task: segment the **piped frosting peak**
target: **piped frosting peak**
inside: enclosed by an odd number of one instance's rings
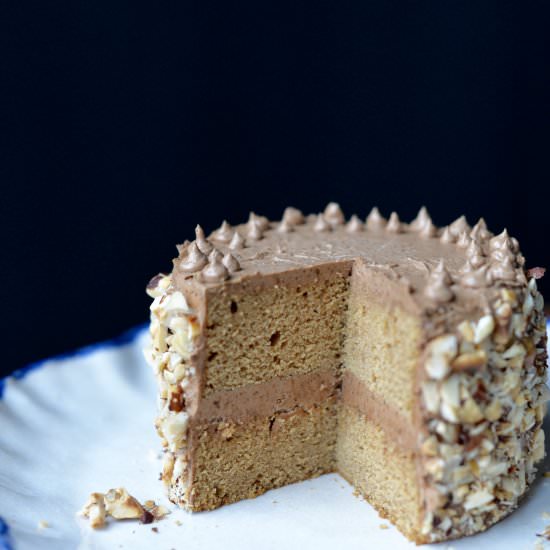
[[[261,224],[257,223],[254,221],[249,221],[247,225],[247,236],[250,240],[257,241],[262,239],[264,235],[264,231],[262,228]]]
[[[470,233],[470,236],[475,239],[479,239],[480,241],[484,241],[490,238],[492,234],[488,229],[485,220],[481,217],[473,227]]]
[[[450,301],[455,297],[451,287],[452,280],[442,260],[441,260],[435,268],[430,272],[427,284],[424,290],[426,296],[438,303],[445,303]]]
[[[245,247],[245,239],[236,230],[229,244],[229,248],[233,250],[237,250],[241,249]]]
[[[208,255],[213,250],[213,246],[206,238],[203,230],[201,226],[197,225],[195,229],[196,243],[198,247],[202,253]]]
[[[470,245],[471,239],[468,233],[469,232],[465,230],[460,233],[456,242],[456,245],[461,248],[466,248]]]
[[[201,277],[204,282],[211,283],[218,283],[226,280],[229,276],[228,270],[222,262],[223,256],[221,252],[214,248],[208,258],[208,263],[201,272]]]
[[[488,275],[488,265],[481,265],[480,267],[476,268],[472,265],[469,259],[468,259],[460,271],[460,281],[461,285],[471,288],[482,288],[488,286],[490,279]]]
[[[375,205],[372,209],[366,219],[366,223],[367,229],[372,230],[376,230],[384,228],[387,222],[385,218],[381,214],[378,208]]]
[[[267,217],[258,215],[253,212],[250,212],[248,222],[249,225],[255,225],[259,226],[262,231],[266,231],[269,227],[269,221]]]
[[[513,244],[511,239],[506,228],[500,234],[490,239],[489,246],[491,250],[504,249],[513,251]]]
[[[431,219],[428,212],[427,208],[424,206],[422,206],[419,211],[415,219],[409,224],[409,228],[414,231],[420,231],[428,221],[431,222]]]
[[[295,228],[294,224],[290,223],[288,220],[283,217],[282,221],[280,223],[277,228],[278,233],[288,233],[293,232]]]
[[[349,221],[346,225],[346,231],[349,233],[356,233],[360,232],[364,230],[364,225],[361,221],[358,216],[354,214],[355,215],[352,215]]]
[[[324,211],[323,215],[326,221],[333,227],[345,224],[345,217],[338,203],[334,202],[329,202]]]
[[[188,245],[184,252],[185,256],[179,264],[179,269],[185,272],[192,273],[198,271],[204,267],[208,262],[207,257],[199,248],[195,240]]]
[[[498,262],[494,262],[491,267],[490,273],[494,280],[498,280],[511,281],[515,280],[517,275],[518,270],[515,267],[510,257],[506,256],[504,259]]]
[[[469,243],[466,249],[466,256],[470,263],[474,268],[479,268],[480,266],[485,264],[487,260],[483,252],[481,244],[475,238],[471,238]]]
[[[440,241],[445,244],[450,244],[455,242],[456,238],[451,231],[449,227],[450,226],[447,226],[443,228],[440,238]]]
[[[211,237],[212,238],[223,243],[227,243],[230,242],[234,235],[234,231],[228,222],[225,219],[219,229],[214,232]]]
[[[403,231],[403,227],[398,215],[396,212],[392,212],[386,226],[386,231],[393,233],[400,233]]]
[[[322,232],[331,231],[332,227],[330,223],[326,220],[324,215],[322,214],[318,214],[314,223],[313,229],[317,232]]]
[[[470,227],[464,215],[462,215],[449,225],[449,229],[452,235],[457,238],[464,232],[468,234]]]
[[[233,273],[240,270],[241,268],[240,264],[236,258],[235,257],[235,256],[228,252],[223,257],[222,262],[223,264],[227,269],[229,273]]]
[[[289,225],[294,226],[301,225],[305,223],[305,218],[303,214],[299,209],[292,207],[287,207],[284,212],[282,217],[282,221]]]
[[[420,237],[425,238],[432,238],[437,236],[437,227],[433,224],[432,219],[428,217],[424,222],[422,226],[419,231]]]

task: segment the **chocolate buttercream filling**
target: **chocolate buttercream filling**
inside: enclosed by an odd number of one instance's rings
[[[283,413],[299,413],[312,408],[331,398],[338,396],[343,404],[357,410],[384,430],[387,436],[395,445],[408,450],[416,448],[416,437],[412,425],[398,410],[384,402],[382,398],[371,392],[363,382],[351,372],[345,371],[342,379],[334,368],[329,368],[285,378],[278,378],[265,382],[240,387],[233,390],[223,390],[212,393],[202,399],[199,411],[190,421],[196,425],[203,425],[210,422],[221,421],[244,423],[254,418],[270,416]]]
[[[241,423],[256,417],[263,417],[272,415],[276,413],[290,411],[297,408],[309,409],[339,392],[339,381],[335,369],[323,369],[309,373],[297,375],[285,378],[277,378],[264,382],[240,387],[233,390],[224,390],[211,393],[202,399],[197,415],[192,420],[197,424],[215,420],[222,420]]]
[[[398,410],[393,406],[385,402],[382,398],[371,391],[356,375],[349,371],[345,371],[343,376],[342,393],[342,401],[344,405],[354,408],[371,420],[385,431],[387,437],[396,445],[407,450],[413,450],[417,447],[416,442],[417,433],[411,422]]]

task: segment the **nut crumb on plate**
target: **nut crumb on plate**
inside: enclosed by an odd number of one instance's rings
[[[105,493],[92,493],[82,510],[78,513],[82,516],[89,518],[91,527],[94,529],[104,527],[108,516],[116,520],[129,519],[139,519],[140,522],[146,524],[163,518],[171,512],[162,505],[156,505],[153,500],[147,500],[142,506],[139,501],[129,494],[125,488],[120,488],[116,489],[111,489]]]

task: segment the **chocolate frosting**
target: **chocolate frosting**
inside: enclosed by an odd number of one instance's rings
[[[330,223],[326,220],[323,214],[318,214],[315,223],[313,227],[314,231],[319,232],[326,232],[330,231],[332,227]]]
[[[478,241],[471,237],[470,243],[466,249],[466,255],[472,267],[476,268],[480,267],[486,263],[487,259],[484,255],[483,250],[481,245]]]
[[[228,252],[223,257],[222,262],[223,264],[227,269],[229,273],[233,273],[240,270],[241,269],[240,265],[238,261],[233,254],[232,254]]]
[[[388,439],[398,446],[406,450],[416,450],[416,442],[417,433],[412,424],[396,409],[382,400],[379,396],[370,391],[367,386],[350,371],[346,370],[343,375],[342,390],[342,403],[358,410],[370,420],[384,429]]]
[[[201,252],[206,255],[210,254],[213,249],[213,246],[205,237],[204,231],[200,225],[197,225],[195,231],[196,239],[196,243]]]
[[[218,283],[224,281],[229,277],[229,273],[222,261],[223,256],[221,252],[214,248],[208,259],[208,265],[202,270],[201,275],[202,281],[209,283]]]
[[[263,230],[259,224],[253,221],[248,223],[247,233],[247,237],[251,240],[256,241],[261,240],[263,237]]]
[[[464,215],[462,215],[449,225],[449,229],[452,235],[458,238],[460,234],[464,232],[468,233],[470,231],[470,227]]]
[[[354,214],[350,219],[346,226],[346,231],[349,233],[356,233],[364,230],[364,225],[358,217],[358,216]]]
[[[288,224],[293,226],[300,225],[305,223],[305,217],[301,211],[293,207],[287,207],[283,214],[282,221]]]
[[[454,243],[456,240],[456,238],[451,231],[449,227],[450,226],[447,226],[443,228],[440,238],[440,241],[445,244]]]
[[[345,217],[338,203],[330,202],[326,207],[323,216],[326,221],[333,227],[339,225],[343,225],[345,222]]]
[[[205,318],[201,309],[205,293],[217,291],[219,285],[231,285],[231,293],[248,292],[275,284],[299,285],[316,278],[315,272],[321,267],[341,272],[355,269],[359,260],[370,270],[378,270],[387,280],[401,283],[406,292],[391,296],[398,306],[410,311],[412,303],[421,317],[428,338],[453,329],[456,319],[474,319],[487,312],[500,286],[520,286],[525,283],[523,260],[516,241],[505,231],[493,238],[482,219],[471,230],[463,216],[442,230],[434,229],[442,238],[425,238],[421,233],[423,229],[431,235],[433,223],[427,211],[422,209],[410,225],[401,222],[395,213],[387,224],[376,207],[371,212],[363,226],[355,216],[346,224],[327,222],[326,215],[340,221],[340,210],[335,203],[318,215],[309,215],[302,221],[301,213],[294,209],[286,209],[282,221],[272,223],[252,212],[246,224],[231,228],[234,235],[228,244],[215,240],[217,252],[208,264],[195,271],[179,270],[180,265],[186,266],[189,257],[195,256],[200,265],[204,260],[202,247],[212,247],[198,226],[196,245],[186,244],[181,248],[180,255],[174,262],[173,285],[182,292],[193,308],[197,305],[199,318]],[[451,281],[436,267],[440,260]],[[462,247],[452,240],[459,229]],[[279,227],[293,224],[293,231],[278,231]],[[243,236],[251,231],[256,240],[247,238],[246,247]],[[234,259],[221,261],[230,251]],[[400,233],[392,232],[398,226]],[[241,267],[236,271],[235,262]]]
[[[225,243],[227,243],[231,241],[233,237],[234,233],[233,229],[231,227],[228,222],[224,220],[220,228],[212,234],[212,239]]]
[[[229,248],[233,250],[239,250],[245,247],[245,240],[236,230],[229,244]]]
[[[288,233],[294,231],[294,224],[293,224],[283,217],[282,221],[281,222],[277,227],[277,231],[281,233]]]
[[[398,214],[396,212],[392,212],[386,226],[386,231],[393,233],[399,233],[403,230],[401,222],[400,222]]]
[[[375,205],[372,209],[367,217],[366,222],[367,228],[370,230],[375,230],[383,228],[386,224],[385,218],[380,214],[379,210]]]
[[[248,223],[253,224],[259,226],[262,231],[268,230],[269,226],[269,221],[265,216],[261,216],[257,215],[253,212],[250,212],[249,217]]]
[[[409,225],[409,229],[413,231],[420,231],[424,227],[427,222],[432,222],[426,207],[422,206],[419,211],[416,217]]]
[[[469,245],[471,241],[468,230],[465,230],[460,233],[456,242],[456,245],[461,248],[467,248]]]
[[[422,238],[431,238],[436,236],[437,234],[437,229],[430,218],[427,218],[423,224],[420,229],[419,234]]]
[[[472,229],[470,234],[473,239],[479,239],[483,241],[491,237],[491,233],[488,229],[485,220],[481,217]]]
[[[442,259],[437,266],[432,271],[429,276],[424,292],[427,297],[438,303],[443,303],[451,301],[454,297],[454,294],[451,288],[452,280],[442,261]]]
[[[298,407],[308,409],[337,393],[338,378],[335,369],[324,369],[310,373],[297,375],[286,378],[275,378],[269,381],[240,387],[233,390],[223,390],[214,392],[203,398],[199,409],[193,420],[197,425],[219,419],[239,423],[243,423],[255,417],[266,417],[278,412],[291,411]]]
[[[208,262],[207,256],[200,250],[195,240],[188,245],[185,255],[179,264],[179,270],[186,272],[194,272],[198,271],[204,267]]]

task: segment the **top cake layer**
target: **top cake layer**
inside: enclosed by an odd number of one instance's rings
[[[198,297],[230,284],[233,291],[241,286],[249,290],[275,284],[283,278],[286,284],[300,285],[315,278],[315,268],[321,266],[339,271],[352,268],[356,261],[385,275],[380,281],[389,280],[401,283],[402,293],[382,283],[380,287],[380,299],[398,302],[400,307],[424,317],[429,332],[438,333],[459,319],[476,318],[488,312],[496,292],[503,287],[524,287],[527,283],[523,267],[524,261],[517,241],[504,231],[496,237],[489,231],[482,218],[471,228],[463,216],[444,228],[435,227],[426,209],[422,208],[412,223],[402,223],[394,212],[387,221],[374,207],[364,223],[354,215],[348,222],[337,203],[330,203],[322,213],[305,217],[299,210],[290,207],[285,210],[281,221],[275,222],[251,213],[248,223],[232,227],[226,222],[207,239],[199,225],[196,230],[196,239],[179,246],[179,257],[174,260],[173,282],[189,298]]]

